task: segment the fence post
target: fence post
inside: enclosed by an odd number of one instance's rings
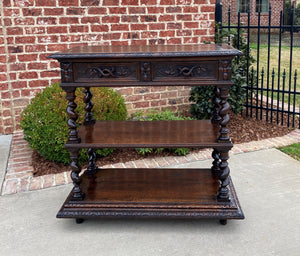
[[[221,23],[222,25],[222,2],[221,4],[220,0],[217,0],[216,2],[215,15],[215,19],[216,23]]]

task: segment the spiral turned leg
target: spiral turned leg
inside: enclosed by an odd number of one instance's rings
[[[84,123],[86,125],[94,124],[95,123],[95,119],[93,118],[92,109],[94,104],[93,104],[92,100],[91,100],[93,96],[92,92],[91,92],[89,87],[86,87],[85,90],[85,95],[84,100],[83,98],[85,105],[86,103],[85,110],[86,111]]]
[[[213,108],[213,116],[211,122],[214,124],[219,124],[221,120],[221,118],[219,114],[220,106],[220,101],[221,103],[220,96],[220,90],[219,88],[215,86],[213,99],[212,100],[214,105]]]
[[[67,114],[69,118],[67,123],[69,128],[69,135],[67,143],[78,143],[80,142],[80,138],[78,137],[77,126],[76,122],[78,118],[78,115],[76,111],[77,104],[75,102],[76,95],[75,94],[76,88],[70,87],[66,87],[68,88],[64,88],[64,89],[67,93],[66,97],[68,101],[67,112]]]
[[[218,150],[216,149],[214,149],[212,153],[212,158],[215,160],[212,162],[212,166],[211,168],[212,174],[216,177],[218,177],[220,174],[220,170],[219,166],[220,160],[220,154]]]
[[[218,193],[217,200],[221,202],[228,202],[230,201],[229,194],[229,187],[228,189],[229,181],[229,177],[230,169],[229,169],[227,160],[229,159],[229,155],[228,151],[222,151],[224,152],[220,152],[220,159],[221,161],[219,165],[220,171],[219,179],[220,183],[220,187]]]
[[[97,172],[98,168],[97,169],[95,161],[96,157],[96,154],[94,149],[90,148],[87,151],[87,153],[89,157],[89,161],[87,170],[85,172],[87,175],[92,176]]]
[[[81,200],[84,198],[84,194],[81,190],[80,185],[81,181],[81,177],[79,175],[80,171],[81,173],[81,168],[78,163],[79,151],[80,150],[72,150],[70,151],[71,165],[71,178],[73,182],[74,185],[72,198],[75,200]]]
[[[220,135],[218,141],[221,142],[230,142],[229,131],[226,127],[226,126],[229,121],[229,114],[230,106],[227,100],[229,96],[229,89],[227,88],[220,88],[220,99],[221,97],[220,105],[219,114],[221,118],[220,123],[221,126],[220,131]]]

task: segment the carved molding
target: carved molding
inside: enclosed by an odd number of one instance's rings
[[[158,71],[159,74],[164,76],[175,77],[192,77],[196,75],[199,76],[206,75],[208,72],[208,67],[202,65],[186,66],[181,66],[177,65],[175,66],[161,66]]]
[[[61,78],[62,82],[73,82],[73,72],[72,63],[61,63]]]
[[[151,64],[148,62],[144,62],[141,67],[141,75],[142,81],[151,81]]]
[[[119,66],[121,67],[93,67],[89,68],[84,72],[91,78],[115,78],[126,77],[130,75],[131,74],[128,67],[124,66]]]
[[[229,60],[220,60],[219,63],[219,79],[224,80],[231,80],[231,61]]]

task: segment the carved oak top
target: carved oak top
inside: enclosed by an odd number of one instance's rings
[[[242,52],[226,44],[219,45],[211,44],[202,44],[198,45],[148,45],[112,46],[85,46],[75,47],[62,52],[51,54],[48,58],[60,59],[81,58],[117,58],[124,57],[128,58],[151,57],[198,57],[227,56],[231,56],[242,55]]]

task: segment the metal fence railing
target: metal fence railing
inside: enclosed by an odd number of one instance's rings
[[[284,16],[283,10],[280,14],[279,24],[271,26],[272,14],[271,4],[268,10],[268,24],[261,24],[261,12],[256,13],[255,25],[251,20],[250,4],[246,13],[247,21],[241,22],[241,15],[239,11],[237,14],[237,23],[233,24],[231,20],[231,14],[230,6],[227,11],[228,22],[222,22],[222,3],[216,3],[216,17],[217,29],[221,30],[236,30],[238,37],[242,33],[247,45],[247,69],[244,71],[247,78],[247,90],[245,106],[246,115],[252,117],[259,119],[264,119],[269,122],[275,122],[278,124],[300,128],[300,112],[299,108],[300,104],[300,82],[297,75],[297,68],[300,68],[300,46],[293,45],[299,42],[300,38],[300,26],[294,23],[295,17],[295,9],[291,7],[289,15],[290,20],[289,24],[283,24]],[[248,61],[250,55],[254,53],[256,63],[251,65]],[[228,35],[227,44],[231,43],[230,35]],[[239,48],[239,42],[236,47]]]

